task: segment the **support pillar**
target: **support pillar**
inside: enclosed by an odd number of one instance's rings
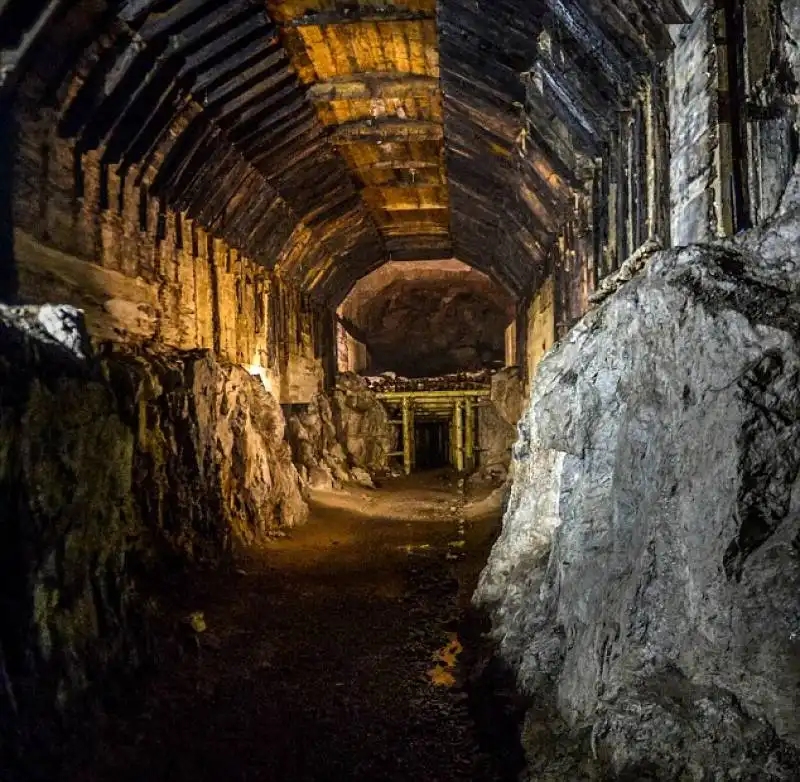
[[[468,471],[474,470],[475,466],[475,454],[474,450],[475,440],[475,405],[472,399],[468,397],[465,400],[465,465]]]
[[[464,433],[463,410],[463,400],[457,399],[454,404],[453,419],[454,447],[454,466],[458,472],[464,472]]]
[[[410,475],[412,471],[413,447],[412,441],[413,435],[413,424],[412,419],[411,400],[407,397],[402,398],[403,459],[405,475]]]

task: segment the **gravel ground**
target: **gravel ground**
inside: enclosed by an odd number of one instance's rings
[[[311,524],[239,561],[235,572],[196,575],[190,584],[176,582],[162,609],[166,626],[183,629],[162,642],[161,664],[137,691],[111,709],[103,725],[71,752],[59,778],[65,782],[254,781],[317,782],[398,780],[496,782],[518,778],[514,695],[495,681],[482,640],[480,622],[468,611],[469,597],[499,522],[499,507],[464,521],[464,499],[454,479],[442,472],[393,481],[375,491],[352,490],[315,497]],[[183,620],[194,612],[199,634]]]

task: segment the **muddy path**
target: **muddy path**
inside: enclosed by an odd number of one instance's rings
[[[466,681],[480,654],[480,629],[468,611],[469,597],[499,522],[498,507],[464,523],[464,499],[452,477],[439,473],[394,481],[375,491],[356,489],[316,497],[310,524],[240,562],[232,573],[203,575],[177,587],[167,602],[174,618],[200,612],[198,634],[186,627],[178,654],[170,653],[140,690],[116,706],[97,736],[74,750],[60,777],[67,782],[202,781],[265,782],[413,780],[493,782],[517,777],[513,747],[487,746],[484,733],[497,723],[491,707],[470,697]]]

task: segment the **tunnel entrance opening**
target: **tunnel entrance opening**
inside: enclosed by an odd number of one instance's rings
[[[448,421],[424,421],[416,423],[414,435],[415,445],[415,466],[417,471],[424,471],[438,469],[448,466],[451,462],[450,449],[450,426]]]
[[[481,400],[491,395],[488,388],[472,389],[454,390],[385,391],[377,394],[377,398],[385,404],[390,422],[399,428],[398,450],[391,453],[391,457],[401,458],[405,475],[427,468],[423,464],[444,457],[441,466],[451,465],[458,473],[469,472],[475,468],[477,460],[477,413]]]

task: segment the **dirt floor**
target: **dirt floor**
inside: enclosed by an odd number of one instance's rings
[[[468,675],[481,663],[480,627],[468,608],[470,595],[500,520],[499,500],[484,498],[469,509],[455,477],[439,472],[393,480],[376,490],[354,489],[314,496],[312,522],[237,564],[233,572],[202,575],[170,597],[170,613],[185,618],[181,654],[170,653],[137,695],[117,707],[93,741],[87,741],[62,769],[63,782],[139,782],[174,781],[265,782],[414,780],[423,782],[515,780],[519,764],[512,739],[515,728],[502,725],[508,711],[482,698],[480,680]]]

